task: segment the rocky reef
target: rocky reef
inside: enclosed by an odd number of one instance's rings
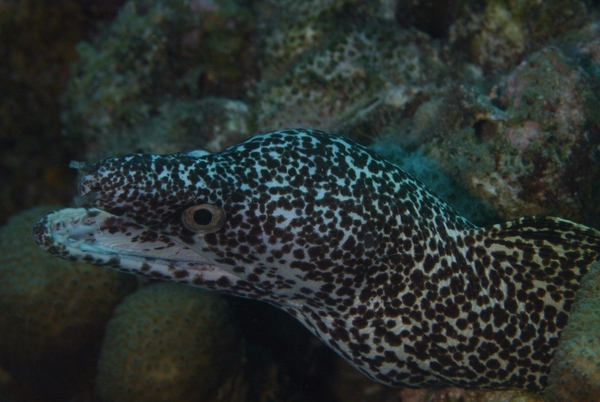
[[[315,7],[310,21],[305,15],[277,28],[264,41],[270,45],[262,61],[267,72],[258,85],[257,125],[263,130],[283,126],[312,126],[347,135],[368,144],[376,140],[398,145],[409,151],[416,151],[442,165],[442,172],[450,172],[472,197],[480,200],[504,219],[536,214],[558,215],[579,221],[595,222],[598,212],[593,201],[598,191],[598,170],[594,169],[598,159],[597,70],[589,65],[589,49],[596,45],[595,22],[584,17],[587,5],[582,2],[551,2],[540,5],[534,1],[496,2],[434,2],[438,7],[449,8],[444,21],[427,22],[422,9],[400,0],[396,9],[396,21],[382,12],[383,4],[376,3],[333,2],[327,7]],[[415,28],[437,24],[449,26],[441,41]],[[299,45],[290,39],[300,37],[310,28],[311,45]],[[323,35],[328,23],[336,27],[331,35]],[[344,23],[336,24],[335,13],[344,13]],[[563,22],[560,26],[543,23],[554,18]],[[428,18],[443,18],[431,13]],[[570,35],[559,35],[569,29]],[[295,61],[287,66],[284,60]]]
[[[557,215],[600,229],[600,9],[597,1],[571,0],[435,0],[419,2],[408,0],[249,1],[237,0],[130,0],[84,35],[82,25],[95,9],[109,8],[119,2],[93,1],[94,9],[63,0],[51,8],[25,1],[17,14],[17,2],[0,2],[0,55],[6,55],[0,95],[0,139],[2,146],[0,176],[7,179],[0,201],[7,216],[40,200],[68,202],[75,188],[66,169],[70,157],[87,161],[130,152],[170,153],[199,147],[217,151],[257,132],[296,126],[318,128],[349,136],[389,158],[434,189],[474,223],[484,225],[525,215]],[[515,391],[421,390],[391,390],[349,370],[296,323],[263,306],[233,301],[231,314],[218,296],[167,285],[151,285],[120,301],[138,285],[136,280],[89,266],[74,266],[38,252],[26,233],[35,219],[48,210],[42,207],[16,216],[0,231],[0,310],[5,313],[0,317],[0,400],[44,401],[42,394],[28,391],[34,383],[53,400],[148,400],[146,394],[193,395],[190,399],[288,401],[328,400],[351,401],[512,401],[599,400],[599,356],[595,314],[598,294],[597,275],[587,276],[553,367],[553,381],[545,394],[535,395]],[[220,351],[230,369],[208,379],[199,359],[188,359],[182,345],[202,357]],[[124,374],[134,361],[147,377],[132,378]],[[25,131],[39,133],[40,142],[15,140]],[[20,26],[18,40],[11,43],[7,31]],[[217,341],[206,326],[228,333]],[[213,350],[203,349],[200,337],[215,345]],[[47,27],[31,33],[22,26]],[[194,380],[206,387],[187,388]]]
[[[245,93],[244,83],[256,75],[255,48],[250,39],[254,24],[248,9],[239,1],[224,1],[216,3],[211,1],[151,0],[137,0],[127,2],[115,20],[90,42],[82,42],[76,47],[79,57],[72,67],[72,76],[65,91],[62,118],[65,134],[85,139],[85,156],[93,160],[120,153],[143,152],[168,153],[187,148],[214,148],[232,144],[251,133],[248,123],[249,108],[238,100]],[[224,143],[211,144],[210,140],[217,136],[229,137]]]

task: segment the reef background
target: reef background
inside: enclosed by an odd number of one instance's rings
[[[537,400],[542,397],[511,392],[417,391],[387,389],[366,379],[345,364],[288,315],[256,302],[191,291],[187,299],[163,284],[148,284],[94,267],[73,266],[40,253],[30,239],[29,228],[50,207],[30,208],[43,204],[72,205],[76,189],[76,171],[67,168],[70,160],[91,160],[132,152],[169,153],[201,147],[216,151],[258,132],[287,127],[311,127],[345,135],[373,148],[424,182],[472,221],[481,225],[533,214],[556,215],[600,229],[600,3],[596,0],[427,0],[326,0],[283,1],[255,0],[61,0],[52,2],[0,0],[0,222],[5,224],[0,235],[0,353],[0,401],[35,401],[158,400],[158,395],[173,400],[339,401],[500,400]],[[140,358],[148,354],[120,339],[119,317],[141,317],[138,345],[192,343],[172,356],[152,355],[145,364]],[[149,317],[162,314],[167,298],[185,323],[189,314],[202,319],[191,326],[192,340]],[[144,378],[122,383],[106,374],[123,368],[125,363],[149,368]],[[197,345],[213,338],[216,330],[229,344],[208,352]],[[193,391],[188,387],[209,371],[223,373]],[[201,357],[174,366],[189,349]],[[600,350],[591,350],[592,361]]]

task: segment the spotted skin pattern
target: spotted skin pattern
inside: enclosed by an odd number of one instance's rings
[[[140,154],[106,159],[83,168],[88,171],[79,186],[86,208],[63,209],[43,217],[34,228],[34,239],[51,253],[69,259],[269,302],[293,315],[334,350],[373,380],[392,386],[426,387],[451,384],[471,388],[523,388],[537,391],[547,385],[550,364],[581,278],[599,257],[600,232],[559,218],[533,217],[478,229],[423,185],[389,161],[348,139],[315,130],[295,129],[260,134],[217,154],[199,151],[162,156]],[[223,209],[225,224],[214,233],[196,233],[182,225],[182,212],[190,207],[207,203]]]

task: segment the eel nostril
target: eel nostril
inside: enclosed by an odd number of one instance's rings
[[[69,162],[69,167],[72,168],[76,169],[83,173],[91,173],[97,170],[97,163],[89,162],[85,162],[73,161],[75,160]]]

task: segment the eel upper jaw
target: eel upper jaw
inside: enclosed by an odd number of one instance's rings
[[[113,215],[97,208],[68,208],[49,213],[40,219],[34,226],[33,235],[35,242],[50,253],[72,261],[83,262],[119,270],[157,278],[185,282],[193,281],[200,286],[204,282],[212,282],[225,277],[235,283],[239,278],[216,266],[207,259],[189,248],[153,231],[119,216]]]

